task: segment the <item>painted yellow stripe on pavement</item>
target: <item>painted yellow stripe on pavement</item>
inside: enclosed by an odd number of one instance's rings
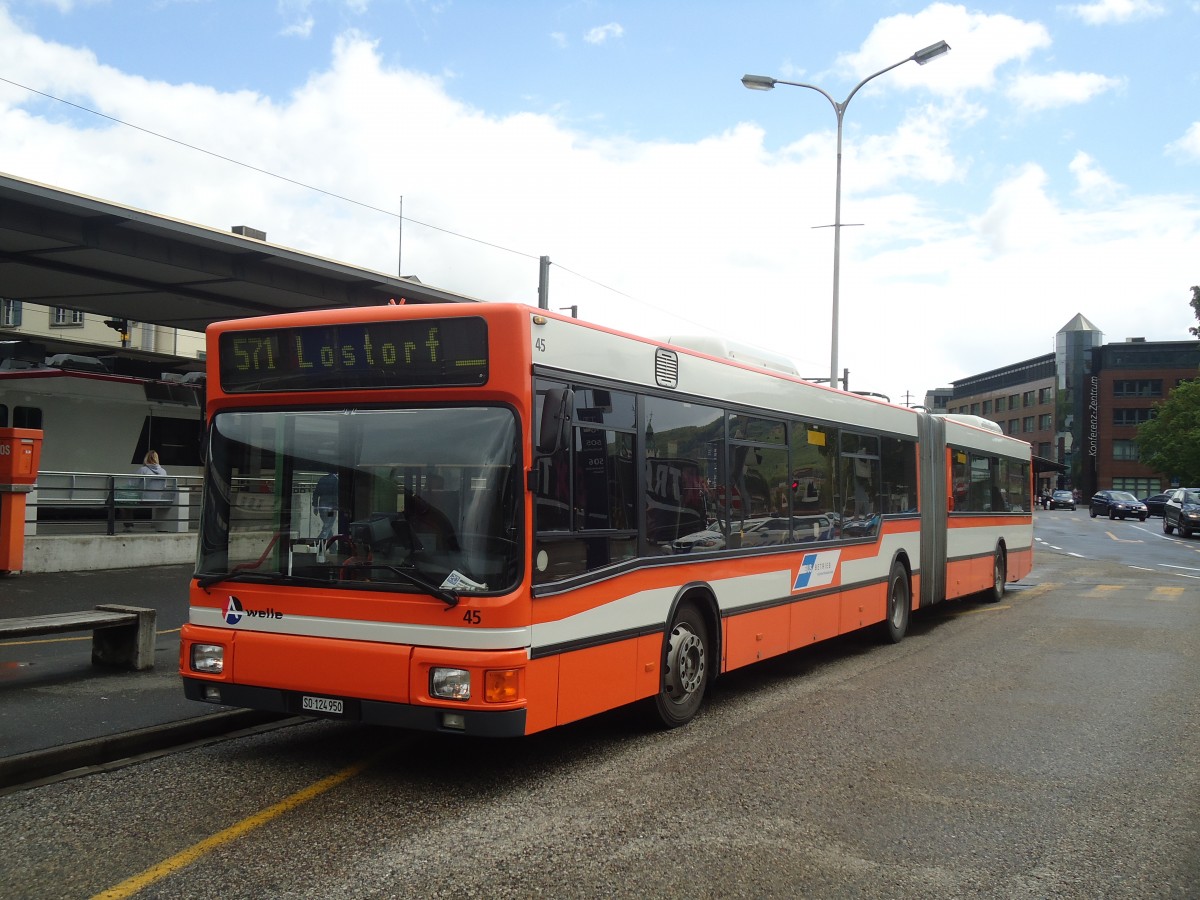
[[[91,900],[117,900],[130,897],[149,886],[192,864],[214,850],[266,824],[283,814],[310,801],[362,772],[390,752],[388,748],[323,779],[264,810],[237,823],[158,864],[94,896]]]
[[[1160,586],[1153,589],[1154,599],[1163,599],[1172,601],[1178,599],[1185,591],[1185,587],[1169,586]]]
[[[1010,592],[1015,596],[1022,600],[1026,600],[1057,589],[1062,586],[1060,583],[1044,582],[1028,589],[1022,589]]]

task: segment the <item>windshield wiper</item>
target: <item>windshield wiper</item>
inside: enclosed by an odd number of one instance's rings
[[[439,587],[419,576],[413,573],[392,565],[376,564],[354,565],[354,569],[380,569],[391,572],[412,585],[427,592],[452,608],[458,605],[460,599],[457,592]]]
[[[270,580],[275,573],[261,573],[235,569],[231,571],[206,575],[197,579],[198,586],[205,589],[213,585],[226,580],[248,578],[254,580]]]

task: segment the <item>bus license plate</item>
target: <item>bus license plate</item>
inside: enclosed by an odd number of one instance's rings
[[[343,700],[322,697],[308,696],[303,696],[301,705],[303,710],[328,714],[342,715],[344,711]]]

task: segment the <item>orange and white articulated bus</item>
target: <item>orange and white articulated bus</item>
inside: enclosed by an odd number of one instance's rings
[[[996,599],[1032,568],[1030,447],[973,421],[939,417],[809,383],[764,365],[619,333],[519,304],[389,305],[218,323],[208,329],[208,439],[199,551],[179,660],[187,697],[210,703],[475,735],[525,735],[641,700],[668,728],[689,722],[718,674],[857,629],[877,627],[884,639],[901,640],[914,609],[981,591]]]

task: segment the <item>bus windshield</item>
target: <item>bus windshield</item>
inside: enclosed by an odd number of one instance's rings
[[[495,592],[511,589],[519,575],[521,487],[516,419],[512,409],[474,405],[470,407],[383,409],[350,408],[221,412],[212,419],[197,574],[203,583],[227,578],[273,582],[315,582],[338,587],[432,593],[448,603],[464,592]]]

